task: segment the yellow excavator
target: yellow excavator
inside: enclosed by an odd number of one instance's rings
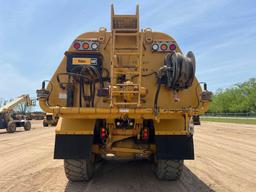
[[[25,104],[25,106],[30,106],[32,105],[32,101],[29,96],[30,95],[22,95],[9,102],[0,108],[0,129],[6,129],[8,133],[13,133],[16,131],[16,127],[24,127],[25,132],[26,131],[28,131],[31,129],[31,125],[30,121],[25,118],[25,116],[18,118],[17,117],[15,114],[14,110],[17,106],[21,104]]]

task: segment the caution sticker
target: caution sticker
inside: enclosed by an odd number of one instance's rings
[[[75,65],[90,65],[91,63],[91,58],[72,58],[72,64]]]

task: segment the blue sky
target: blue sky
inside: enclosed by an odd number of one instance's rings
[[[256,2],[244,0],[238,1],[226,0],[202,1],[204,0],[173,1],[169,0],[163,1],[144,0],[140,1],[122,0],[117,1],[97,0],[86,1],[84,0],[36,0],[32,1],[22,0],[14,0],[10,1],[0,0],[0,67],[1,71],[0,78],[0,97],[7,99],[26,93],[35,96],[35,90],[41,86],[41,81],[50,78],[61,60],[64,53],[77,35],[87,31],[96,31],[102,26],[110,28],[110,5],[114,2],[116,13],[134,13],[137,2],[140,6],[140,20],[141,28],[149,27],[156,31],[161,31],[169,34],[175,38],[184,52],[185,53],[191,50],[195,53],[197,61],[197,67],[196,72],[197,76],[200,81],[207,81],[209,89],[215,91],[219,88],[225,88],[230,86],[235,83],[244,81],[252,77],[256,77]]]

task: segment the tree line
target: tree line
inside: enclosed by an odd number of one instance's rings
[[[215,113],[255,113],[256,111],[256,78],[252,78],[247,81],[242,83],[240,83],[236,84],[230,88],[222,89],[218,89],[216,93],[214,94],[212,102],[210,105],[209,110],[208,112]]]

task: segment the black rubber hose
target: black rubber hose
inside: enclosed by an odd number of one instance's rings
[[[93,88],[95,85],[96,84],[91,84],[90,87],[90,97],[89,102],[90,100],[89,105],[90,107],[94,107],[94,101],[95,93],[93,89]]]
[[[83,83],[82,85],[82,80],[80,77],[79,82],[79,106],[82,107],[82,89]]]
[[[89,97],[90,97],[89,101],[89,105],[90,107],[94,107],[95,90],[95,83],[97,79],[98,79],[100,81],[103,83],[102,78],[99,73],[97,69],[91,66],[84,66],[81,71],[80,74],[82,74],[86,72],[87,69],[88,73],[87,75],[90,75],[93,80],[93,81],[89,83],[90,89],[90,93]],[[94,73],[97,77],[97,78],[96,80],[93,76]],[[85,94],[84,95],[85,97]]]
[[[83,93],[83,98],[85,98],[85,96],[86,94],[85,94],[84,85],[85,83],[84,83],[84,80],[82,84],[82,93]],[[85,100],[85,99],[84,100]]]
[[[147,74],[143,74],[140,76],[145,77],[150,76],[154,74],[157,75],[157,72],[155,71]],[[140,75],[134,75],[130,78],[133,79],[139,76]]]
[[[103,82],[102,77],[97,68],[93,66],[87,66],[89,67],[94,71],[98,78],[100,83],[101,88],[104,88],[104,86]]]
[[[67,84],[65,83],[61,83],[60,79],[60,75],[61,76],[67,75],[69,80],[70,80],[70,77],[76,77],[83,78],[89,81],[89,82],[94,81],[86,76],[79,74],[75,73],[71,73],[69,72],[67,73],[59,73],[57,76],[57,82],[59,83],[60,87],[64,89],[63,85],[61,84]]]
[[[94,107],[95,93],[95,88],[96,90],[95,85],[96,84],[93,84],[92,89],[92,107]]]
[[[76,81],[78,81],[79,85],[79,104],[81,108],[82,106],[82,97],[85,96],[84,85],[85,84],[90,84],[90,93],[89,106],[94,106],[95,92],[96,88],[95,87],[95,83],[99,81],[101,89],[102,88],[104,88],[104,80],[108,81],[110,79],[108,78],[107,78],[103,80],[102,76],[99,72],[97,68],[93,66],[78,66],[74,68],[73,68],[71,72],[67,73],[61,73],[57,75],[57,80],[61,88],[65,89],[64,84],[66,83],[62,83],[60,80],[60,76],[63,75],[68,75],[69,82],[68,83],[69,85],[70,81],[70,77],[74,77],[73,78],[77,77]],[[88,74],[85,72],[88,71]]]

